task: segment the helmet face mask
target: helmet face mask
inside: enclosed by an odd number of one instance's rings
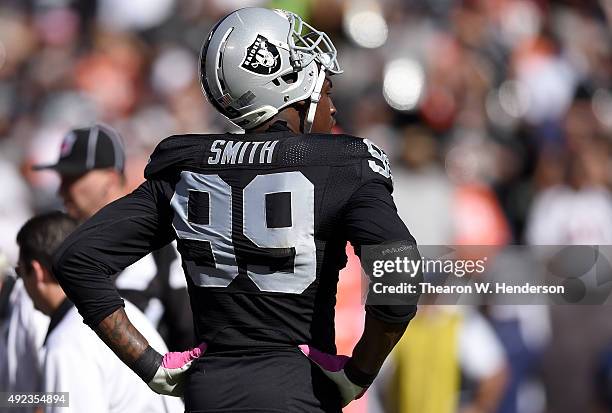
[[[290,31],[288,37],[288,43],[291,50],[292,60],[297,53],[315,60],[330,74],[338,74],[342,73],[337,57],[337,51],[330,38],[325,32],[319,31],[301,19],[301,17],[293,13],[280,10],[276,11],[285,14],[290,22]]]
[[[314,113],[310,114],[316,108],[324,76],[341,73],[337,58],[337,52],[328,36],[302,21],[300,17],[290,12],[257,8],[245,8],[233,12],[220,21],[212,30],[202,48],[200,59],[200,79],[203,90],[208,99],[219,112],[231,121],[244,129],[253,129],[271,118],[284,108],[296,102],[310,100],[311,104],[307,124],[309,130]]]

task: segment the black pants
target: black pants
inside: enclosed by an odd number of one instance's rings
[[[327,377],[297,349],[292,349],[244,354],[206,354],[195,362],[190,371],[184,394],[187,413],[220,412],[280,412],[285,413],[304,412],[341,413],[341,404],[337,388]]]

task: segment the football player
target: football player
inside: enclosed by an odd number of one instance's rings
[[[298,15],[280,10],[244,8],[227,15],[212,29],[201,51],[201,83],[208,100],[222,114],[247,132],[241,134],[171,136],[157,146],[145,171],[146,181],[133,193],[107,206],[81,227],[64,244],[54,257],[56,277],[88,323],[117,355],[157,392],[184,395],[187,412],[229,411],[234,412],[335,412],[365,392],[417,310],[415,305],[366,305],[364,333],[350,356],[335,356],[334,311],[338,273],[346,264],[345,246],[349,240],[359,255],[368,247],[393,242],[414,247],[415,241],[398,216],[392,197],[392,179],[387,156],[370,141],[346,135],[330,135],[336,111],[331,99],[331,76],[341,73],[335,48],[327,35],[304,23]],[[130,323],[110,276],[149,252],[177,239],[188,283],[197,339],[203,343],[197,351],[159,355]]]

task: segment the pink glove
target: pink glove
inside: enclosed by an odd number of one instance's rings
[[[347,405],[352,401],[361,397],[367,389],[351,382],[344,372],[344,368],[350,357],[343,355],[333,355],[322,352],[308,345],[300,345],[299,347],[303,354],[305,355],[321,369],[325,375],[337,385],[341,395],[343,407]]]
[[[183,388],[185,376],[185,372],[190,368],[194,360],[198,359],[206,351],[207,345],[202,342],[199,346],[187,351],[181,352],[169,352],[164,355],[158,368],[153,378],[147,383],[156,393],[175,396],[181,396],[183,392]]]

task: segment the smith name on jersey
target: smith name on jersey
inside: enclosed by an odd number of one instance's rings
[[[245,163],[252,164],[270,164],[272,161],[272,156],[278,140],[259,142],[261,141],[241,141],[217,139],[212,142],[210,149],[212,155],[208,157],[206,161],[208,165],[223,164],[221,165],[232,164],[241,164]]]

